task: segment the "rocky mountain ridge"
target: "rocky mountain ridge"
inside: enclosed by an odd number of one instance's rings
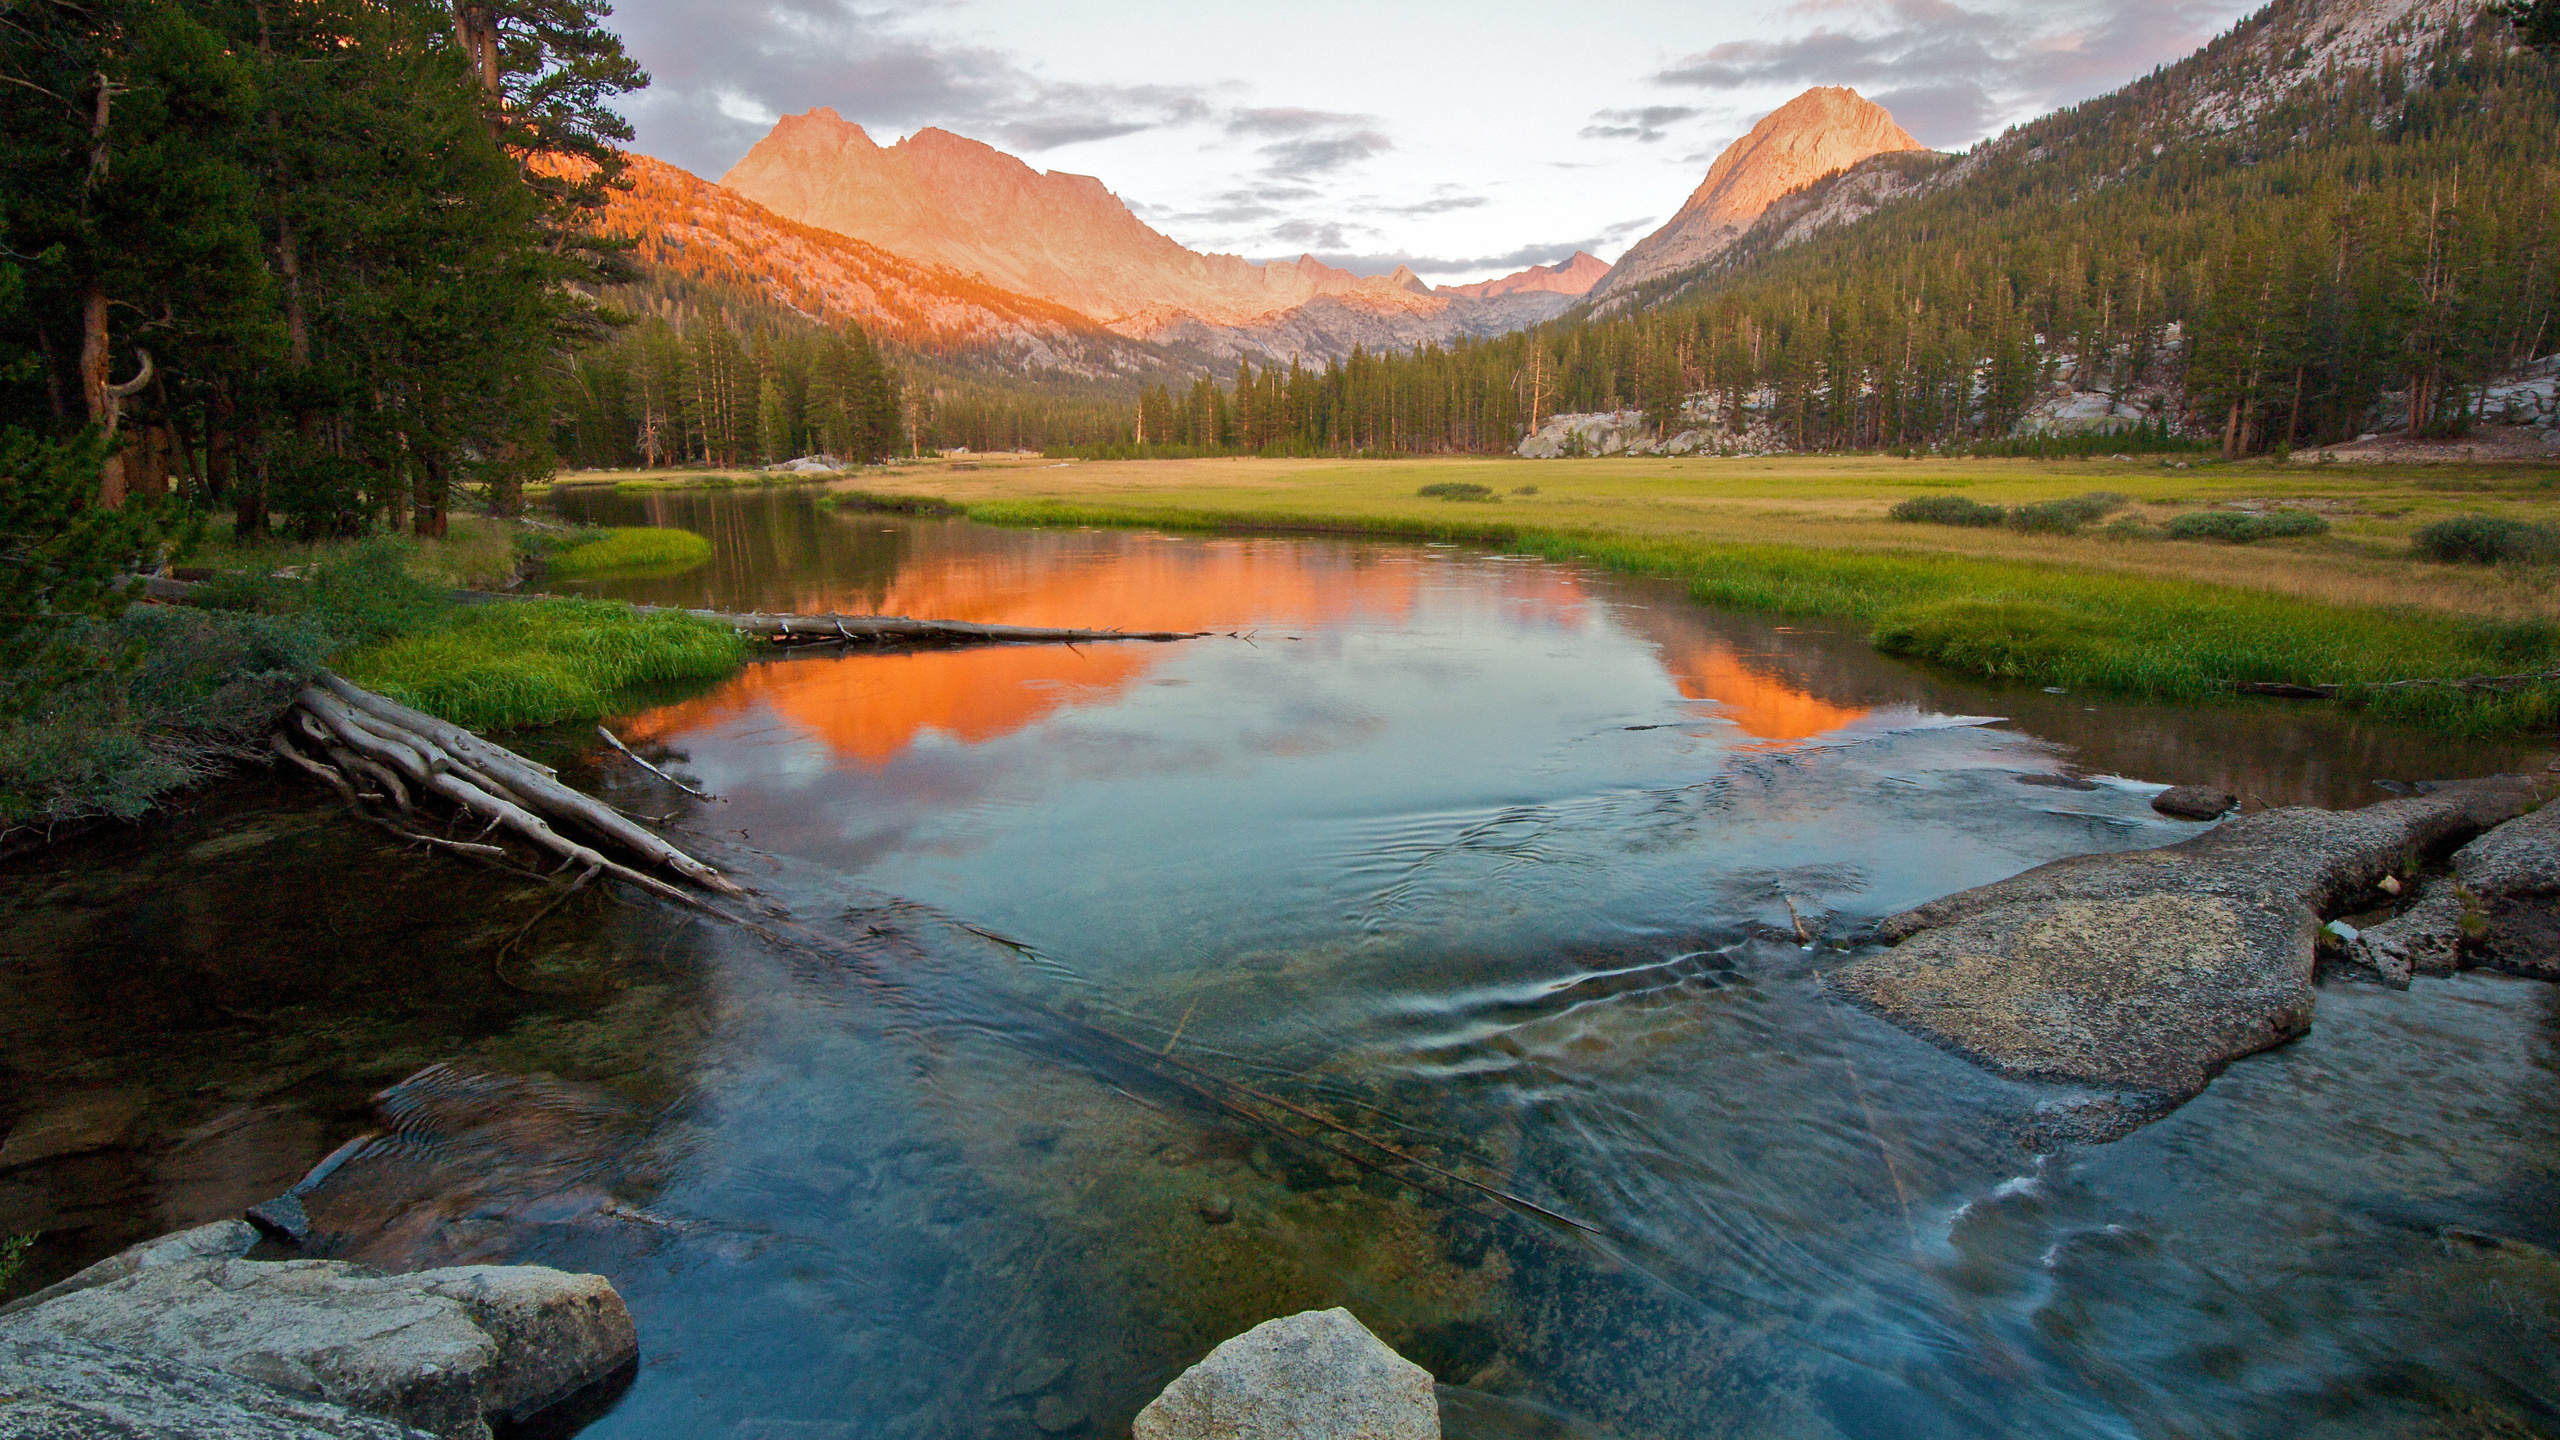
[[[1304,256],[1293,262],[1256,263],[1233,255],[1195,253],[1146,225],[1097,178],[1057,171],[1042,172],[983,143],[930,127],[884,148],[830,108],[783,118],[718,184],[788,219],[848,236],[916,262],[980,276],[995,286],[1060,305],[1134,338],[1165,328],[1177,313],[1216,325],[1245,325],[1283,313],[1322,295],[1351,296],[1359,307],[1381,313],[1425,311],[1434,298],[1411,272],[1364,278]]]
[[[1092,377],[1141,367],[1150,359],[1142,350],[1067,307],[1000,289],[975,276],[919,264],[861,241],[786,219],[747,199],[653,158],[631,155],[628,189],[612,194],[601,225],[607,234],[635,242],[635,258],[648,268],[744,295],[822,321],[851,321],[902,347],[933,353],[969,352],[1004,370],[1056,369]]]
[[[1739,241],[1780,198],[1877,155],[1925,150],[1884,108],[1845,87],[1815,87],[1768,115],[1718,157],[1702,182],[1674,218],[1626,252],[1592,296],[1601,301],[1650,280],[1711,262]]]
[[[1587,294],[1609,276],[1612,266],[1579,249],[1567,262],[1557,266],[1534,265],[1522,271],[1497,279],[1466,285],[1433,287],[1433,293],[1481,299],[1524,293],[1551,293],[1578,297]]]

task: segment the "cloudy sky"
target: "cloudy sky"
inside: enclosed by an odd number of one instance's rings
[[[1677,209],[1720,150],[1771,109],[1812,84],[1851,85],[1887,106],[1923,143],[1956,150],[2042,111],[2103,92],[2193,50],[2255,0],[1598,0],[1420,6],[1395,0],[1268,0],[1252,7],[1178,0],[618,0],[615,22],[656,83],[626,103],[642,150],[715,180],[781,115],[829,105],[885,143],[929,125],[985,140],[1041,168],[1096,175],[1152,225],[1193,248],[1272,258],[1307,253],[1370,274],[1407,262],[1433,281],[1473,280],[1589,251],[1611,260]]]

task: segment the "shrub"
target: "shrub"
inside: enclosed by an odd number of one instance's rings
[[[2000,525],[2007,514],[2000,506],[1983,504],[1961,496],[1925,496],[1899,502],[1888,511],[1889,518],[1897,521],[1981,528]]]
[[[2417,556],[2440,563],[2469,563],[2480,564],[2548,562],[2560,558],[2560,531],[2551,526],[2486,515],[2466,515],[2432,523],[2418,531],[2412,543]]]
[[[247,754],[320,664],[328,642],[317,626],[306,619],[155,606],[132,608],[116,621],[66,621],[51,637],[49,661],[0,682],[0,831],[99,816],[129,819],[147,812],[166,792],[210,775],[220,760]]]
[[[698,567],[710,561],[714,549],[707,538],[689,531],[666,528],[619,528],[606,531],[603,537],[580,544],[553,558],[548,565],[553,576],[574,579],[637,574],[673,574]]]
[[[2329,532],[2329,522],[2320,516],[2296,510],[2259,514],[2230,511],[2193,512],[2172,518],[2165,527],[2169,539],[2220,541],[2235,544],[2247,544],[2269,539],[2315,536]]]
[[[1921,606],[1888,615],[1871,635],[1872,644],[1884,652],[1927,660],[1956,669],[2007,678],[2046,678],[2063,662],[2083,652],[2099,628],[2093,620],[2052,605],[2025,601],[1966,599]]]
[[[0,1241],[0,1296],[4,1296],[14,1284],[23,1264],[26,1253],[38,1237],[30,1233],[16,1235]]]
[[[2110,492],[2095,492],[2079,496],[2012,508],[2005,519],[2011,528],[2030,533],[2071,534],[2121,508],[2128,502],[2128,497]]]
[[[1489,487],[1480,484],[1453,482],[1444,482],[1421,487],[1417,492],[1417,496],[1452,501],[1493,501],[1497,497]]]
[[[1514,496],[1533,496],[1540,493],[1540,487],[1534,484],[1515,487],[1511,492]]]
[[[198,608],[294,617],[311,623],[335,645],[361,644],[438,625],[453,602],[447,588],[417,578],[411,570],[417,542],[384,536],[358,545],[342,558],[313,566],[308,574],[299,578],[254,571],[225,571],[203,584],[193,598]]]

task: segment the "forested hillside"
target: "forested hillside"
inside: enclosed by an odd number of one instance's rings
[[[2385,393],[2402,393],[2415,428],[2438,433],[2466,426],[2482,380],[2550,348],[2560,276],[2560,74],[2497,19],[2426,3],[2377,25],[2372,4],[2279,0],[2194,57],[2117,92],[1991,140],[1866,219],[1781,248],[1768,228],[1715,265],[1644,286],[1641,311],[1407,356],[1359,356],[1319,374],[1253,378],[1248,398],[1193,396],[1151,395],[1142,413],[1152,439],[1269,448],[1501,451],[1557,411],[1641,409],[1660,432],[1702,423],[1725,437],[1809,449],[1939,447],[2009,435],[2043,395],[2064,386],[2119,397],[2125,424],[2166,422],[2242,453],[2354,437]]]

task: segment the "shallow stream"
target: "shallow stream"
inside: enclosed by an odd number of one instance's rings
[[[2267,804],[2361,805],[2396,783],[2544,764],[2547,754],[2446,743],[2309,706],[2166,707],[1965,685],[1880,658],[1856,634],[1698,610],[1677,587],[1452,546],[988,527],[817,508],[801,493],[563,497],[578,519],[687,526],[715,540],[711,566],[588,589],[657,603],[1222,632],[1186,643],[812,656],[759,664],[711,692],[615,720],[617,734],[721,800],[702,804],[564,732],[545,757],[744,871],[799,927],[764,937],[421,860],[300,795],[241,780],[150,828],[87,838],[0,868],[8,1149],[0,1149],[0,1230],[47,1229],[36,1278],[272,1192],[353,1133],[392,1137],[311,1203],[331,1252],[398,1265],[522,1259],[609,1274],[640,1318],[643,1364],[588,1437],[1108,1436],[1209,1345],[1276,1314],[1341,1303],[1440,1378],[1452,1436],[2510,1435],[2560,1430],[2560,991],[2482,974],[2396,992],[2325,981],[2310,1038],[2234,1067],[2201,1099],[2113,1146],[2053,1150],[2035,1125],[2040,1099],[1831,999],[1821,977],[1876,917],[2067,854],[2165,844],[2195,831],[2148,809],[2161,783],[2213,783]]]

